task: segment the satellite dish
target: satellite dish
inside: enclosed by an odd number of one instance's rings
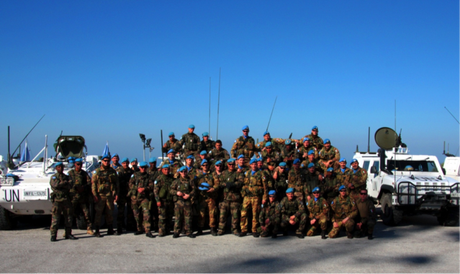
[[[376,131],[374,138],[377,145],[381,148],[385,150],[391,150],[394,146],[395,148],[396,144],[398,137],[397,133],[392,129],[387,127],[382,127]]]

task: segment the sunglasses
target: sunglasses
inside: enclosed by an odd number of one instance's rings
[[[102,160],[102,162],[109,162],[109,160]]]
[[[80,163],[75,163],[75,165],[83,165]]]
[[[313,194],[321,194],[318,192],[313,192]]]
[[[367,195],[367,193],[360,193],[360,195]]]
[[[340,190],[340,192],[346,192],[346,190]]]
[[[244,130],[243,132],[250,132],[248,130]]]

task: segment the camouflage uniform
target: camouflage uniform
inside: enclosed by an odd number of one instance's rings
[[[222,234],[224,233],[228,215],[229,211],[231,212],[232,220],[232,230],[233,234],[237,234],[240,222],[241,195],[241,188],[243,184],[244,180],[244,175],[235,171],[230,172],[228,169],[223,172],[223,179],[219,183],[220,187],[223,191],[223,201],[219,203],[220,215],[219,219],[219,223],[218,234]]]
[[[345,226],[347,233],[350,234],[353,232],[355,224],[354,218],[357,216],[358,211],[354,200],[347,196],[343,198],[341,196],[337,196],[331,203],[331,208],[333,212],[332,222],[337,222],[338,227],[333,227],[329,234],[328,233],[329,238],[335,238],[339,234],[341,227]],[[345,225],[342,221],[347,217],[349,218]]]
[[[281,147],[285,140],[280,138],[271,138],[267,141],[265,139],[261,142],[259,142],[256,146],[258,151],[262,151],[268,141],[269,142],[271,142],[273,149],[273,151],[280,152],[281,152]]]
[[[111,167],[115,170],[117,170],[118,167],[121,167],[121,164],[119,163],[117,164],[111,163],[110,166]]]
[[[284,172],[279,172],[278,170],[278,176],[274,184],[274,189],[276,190],[277,196],[276,194],[276,199],[277,201],[281,201],[285,196],[286,198],[286,193],[285,193],[288,187],[289,182],[288,180],[288,176],[289,172],[286,168]]]
[[[301,201],[305,201],[305,198],[308,194],[306,186],[304,173],[299,169],[300,170],[295,170],[295,168],[289,171],[288,180],[288,188],[294,188],[294,196]]]
[[[156,202],[156,200],[151,200],[153,201],[151,207],[150,214],[152,219],[151,228],[152,231],[158,229],[158,208]],[[156,167],[153,169],[149,168],[147,172],[148,172],[150,181],[155,182],[160,173],[160,172]]]
[[[316,230],[320,227],[323,232],[327,229],[327,221],[329,217],[329,206],[327,200],[321,197],[317,198],[319,199],[314,198],[310,199],[307,203],[308,213],[309,211],[309,217],[312,221],[314,219],[316,220],[307,233],[307,236],[312,236],[314,235]]]
[[[263,200],[268,201],[268,179],[261,170],[255,171],[250,170],[245,172],[244,184],[241,191],[243,197],[243,201],[241,213],[241,220],[240,224],[242,233],[247,233],[248,229],[248,225],[247,214],[248,210],[252,209],[253,218],[252,223],[252,232],[257,234],[259,223],[259,214],[261,209],[261,205]]]
[[[117,206],[117,228],[118,232],[122,232],[122,229],[125,225],[125,208],[127,208],[127,228],[134,229],[135,223],[133,212],[131,205],[131,201],[128,201],[129,181],[134,172],[129,168],[124,169],[122,166],[117,169],[118,180],[117,193],[118,193]]]
[[[267,237],[271,231],[272,235],[277,235],[281,221],[280,203],[276,200],[272,203],[269,201],[264,205],[262,207],[259,218],[260,227],[259,228],[259,234],[263,237]]]
[[[316,172],[312,173],[308,170],[307,170],[304,176],[305,176],[305,197],[309,196],[312,197],[312,190],[316,187],[320,187],[321,185],[321,183],[318,177],[319,174]]]
[[[273,148],[270,154],[267,150],[262,151],[261,154],[263,159],[263,163],[266,165],[268,163],[268,159],[270,159],[270,161],[275,162],[275,163],[277,166],[280,161],[280,157],[279,152],[275,152]]]
[[[305,211],[305,207],[303,202],[294,196],[294,198],[290,201],[287,196],[280,202],[281,214],[281,225],[282,229],[286,232],[290,226],[298,226],[295,234],[302,234],[305,229],[307,221],[307,215]],[[291,225],[289,222],[291,216],[295,215],[295,225]]]
[[[324,170],[324,174],[326,172],[328,167],[332,167],[335,169],[339,167],[338,162],[340,159],[340,154],[339,150],[331,145],[329,149],[327,151],[325,146],[322,148],[319,153],[320,163],[321,168]],[[326,166],[326,162],[330,160],[335,160],[335,161],[332,166]]]
[[[357,219],[357,223],[362,223],[361,229],[359,229],[360,234],[361,233],[367,233],[368,235],[372,235],[373,233],[374,227],[376,223],[376,216],[375,207],[372,201],[367,198],[365,201],[361,201],[361,199],[358,200],[356,204],[357,204],[358,214]]]
[[[72,197],[72,211],[73,215],[77,218],[81,218],[76,213],[79,207],[83,212],[84,216],[87,226],[87,230],[90,231],[91,227],[90,214],[88,208],[89,198],[91,194],[91,179],[85,170],[81,170],[77,173],[76,169],[69,170],[69,175],[73,184],[70,193]]]
[[[306,154],[308,155],[308,153],[311,150],[315,151],[314,152],[314,158],[315,160],[319,158],[319,154],[318,150],[315,146],[311,145],[307,147],[304,146],[300,147],[297,151],[297,158],[305,160],[308,158],[303,156]]]
[[[356,187],[354,188],[358,191],[366,189],[367,175],[368,177],[367,172],[365,169],[359,167],[355,170],[351,169],[350,172],[350,183],[351,183]]]
[[[182,144],[178,140],[174,138],[173,140],[175,141],[171,142],[171,140],[166,141],[166,142],[162,148],[162,153],[166,153],[171,149],[172,149],[176,152],[175,153],[181,152],[182,148]]]
[[[100,225],[101,219],[103,212],[105,212],[106,222],[110,230],[112,226],[113,222],[114,197],[117,193],[118,178],[115,171],[109,167],[105,168],[102,166],[93,171],[92,182],[92,192],[93,196],[98,198],[98,201],[95,206],[96,212],[94,223],[97,229]]]
[[[210,188],[214,188],[214,192],[200,191],[199,189],[197,196],[197,208],[199,213],[198,224],[199,229],[202,230],[205,225],[206,215],[210,216],[209,217],[209,225],[212,230],[217,226],[216,217],[217,219],[217,208],[216,204],[218,196],[218,189],[219,187],[218,182],[215,181],[211,173],[209,172],[205,174],[201,170],[197,172],[197,186],[200,186],[201,183],[208,183],[210,186]]]
[[[307,135],[302,138],[302,140],[307,137],[309,138],[310,142],[311,145],[316,147],[319,150],[321,150],[323,146],[324,142],[322,138],[317,135],[309,134],[311,135]]]
[[[170,232],[170,227],[172,219],[172,213],[173,209],[172,200],[172,196],[170,193],[170,188],[174,179],[173,179],[172,175],[164,175],[162,172],[156,179],[154,183],[154,196],[157,203],[161,201],[161,206],[158,207],[158,224],[159,232],[158,230],[160,236],[164,236]]]
[[[282,147],[280,155],[281,159],[281,160],[285,162],[290,169],[292,166],[293,161],[296,159],[296,151],[294,145],[295,144],[291,144],[291,149],[289,150],[284,146]]]
[[[187,133],[183,135],[180,141],[181,146],[185,144],[184,151],[184,158],[185,158],[190,155],[192,155],[197,158],[199,151],[199,150],[201,143],[200,139],[196,134],[192,132],[193,133]]]
[[[322,169],[318,161],[316,160],[312,161],[312,162],[307,158],[306,160],[302,161],[301,165],[301,169],[306,170],[308,169],[308,165],[311,163],[313,163],[315,167],[315,170],[318,171]],[[318,173],[319,175],[319,172]]]
[[[199,149],[198,151],[200,152],[204,150],[208,153],[214,148],[215,144],[215,142],[213,141],[208,139],[208,141],[206,142],[203,140],[201,140],[200,144]]]
[[[254,139],[250,136],[246,138],[243,137],[245,136],[240,136],[235,142],[232,147],[231,151],[231,155],[236,159],[241,153],[245,156],[244,161],[244,166],[248,166],[250,160],[254,154],[257,149],[255,145],[255,143]]]
[[[324,177],[323,182],[323,188],[322,186],[323,192],[323,197],[327,200],[329,204],[339,195],[338,189],[340,186],[336,177],[334,173],[333,172],[332,176],[328,176]]]
[[[338,184],[348,186],[350,178],[350,169],[346,167],[346,168],[342,170],[340,167],[334,170],[334,174],[336,175],[337,181]]]
[[[177,171],[178,171],[179,168],[183,166],[183,165],[180,160],[175,159],[171,161],[169,158],[162,162],[159,168],[160,169],[164,166],[162,165],[168,164],[170,167],[170,173],[174,178],[178,178],[179,175]]]
[[[223,148],[222,147],[219,151],[215,148],[213,148],[208,154],[209,158],[214,161],[216,161],[221,160],[225,165],[226,161],[230,158],[230,156],[227,150]]]
[[[154,182],[150,180],[150,175],[146,172],[142,173],[138,172],[133,174],[129,182],[129,189],[130,187],[129,196],[131,197],[131,201],[134,217],[136,221],[137,227],[137,231],[142,231],[143,228],[147,234],[151,231],[150,216],[150,212],[151,204],[154,199]],[[140,213],[142,209],[143,222],[140,219]],[[138,191],[139,188],[144,188],[143,192]]]
[[[170,194],[173,196],[173,200],[175,204],[174,211],[175,218],[174,231],[175,234],[180,234],[183,225],[186,235],[192,235],[192,205],[191,200],[195,193],[195,183],[188,177],[183,178],[181,177],[174,181],[171,187]],[[182,197],[176,195],[178,191],[179,191],[185,194],[189,194],[190,196],[187,200]]]
[[[58,229],[61,212],[62,213],[65,221],[66,235],[70,235],[72,223],[72,213],[71,196],[70,191],[72,187],[72,181],[70,177],[62,173],[58,172],[53,175],[50,180],[50,184],[52,192],[51,196],[53,204],[52,207],[52,217],[50,229],[51,236],[56,238]]]

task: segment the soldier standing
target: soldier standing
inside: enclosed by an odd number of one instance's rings
[[[310,222],[311,227],[307,233],[307,236],[314,236],[316,231],[319,228],[321,228],[321,238],[326,239],[327,222],[329,215],[329,205],[326,199],[320,196],[320,189],[321,188],[317,187],[313,189],[313,196],[315,197],[307,202],[307,206],[309,214]]]
[[[72,183],[71,178],[63,173],[64,167],[62,161],[55,164],[56,173],[51,177],[50,182],[51,189],[52,191],[51,196],[53,204],[52,209],[52,217],[50,229],[52,242],[56,241],[57,234],[61,212],[63,214],[65,221],[65,238],[75,240],[76,238],[72,235],[71,230],[72,221],[71,202],[71,196],[70,191],[72,187]]]
[[[277,194],[276,197],[277,201],[281,201],[285,196],[286,190],[288,187],[288,180],[289,170],[285,162],[281,162],[277,168],[275,170],[273,177],[275,181],[274,186]]]
[[[327,171],[326,176],[325,174],[323,185],[324,185],[323,190],[323,196],[327,201],[329,205],[339,194],[338,189],[341,186],[338,182],[335,174],[332,167],[329,167]]]
[[[253,156],[256,150],[255,142],[253,138],[247,134],[249,134],[249,128],[246,124],[242,129],[243,135],[241,136],[237,139],[232,147],[231,152],[232,157],[236,158],[239,155],[244,155],[244,166],[248,166],[249,161]]]
[[[294,168],[289,171],[288,180],[288,188],[292,188],[293,190],[293,195],[297,197],[296,198],[302,202],[305,201],[305,196],[306,198],[308,193],[307,191],[304,174],[300,168],[300,160],[296,158],[293,162],[293,167]]]
[[[347,162],[345,158],[341,158],[339,161],[339,168],[335,169],[335,172],[338,184],[341,185],[349,186],[350,169],[346,166]]]
[[[241,232],[240,237],[247,236],[248,226],[247,214],[249,210],[252,210],[252,232],[254,237],[259,237],[258,231],[259,223],[259,215],[261,208],[261,204],[265,204],[268,199],[268,178],[265,177],[261,171],[257,169],[257,161],[255,158],[250,161],[251,170],[246,171],[245,175],[244,184],[242,188],[243,202],[241,213]]]
[[[128,201],[129,181],[134,172],[129,167],[129,159],[126,157],[122,159],[121,165],[123,166],[117,168],[118,182],[117,191],[118,195],[117,204],[117,230],[116,234],[120,236],[123,232],[123,228],[125,225],[125,207],[127,212],[127,229],[134,229],[135,225],[134,222],[135,222],[132,208],[131,201]]]
[[[259,219],[260,226],[259,229],[259,234],[263,237],[267,237],[271,233],[271,238],[277,238],[277,235],[280,224],[281,217],[280,206],[279,202],[276,199],[276,190],[270,190],[268,194],[269,198],[268,202],[262,206],[262,208]]]
[[[316,147],[319,152],[322,149],[323,145],[323,140],[322,138],[318,136],[318,127],[313,125],[312,130],[310,135],[306,135],[305,137],[308,137],[312,145]]]
[[[359,162],[355,159],[354,158],[351,162],[350,179],[350,184],[354,185],[354,186],[358,192],[361,190],[366,189],[367,176],[367,171],[364,169],[359,167]]]
[[[104,155],[102,158],[102,165],[93,172],[92,181],[92,193],[94,198],[96,214],[94,223],[96,231],[94,234],[97,237],[102,237],[99,231],[101,218],[104,211],[107,225],[108,226],[107,235],[114,235],[113,226],[113,219],[114,199],[117,200],[117,192],[118,178],[116,172],[110,167],[109,162],[110,160],[108,155]]]
[[[131,168],[135,174],[136,171],[137,172],[139,172],[138,162],[137,158],[132,158],[131,161]]]
[[[208,155],[211,160],[216,161],[220,160],[225,164],[228,159],[230,159],[230,156],[227,150],[223,148],[222,149],[222,144],[221,140],[216,140],[215,144],[215,148],[214,148],[210,151]]]
[[[159,226],[158,236],[161,237],[165,236],[170,233],[170,227],[172,219],[172,197],[170,193],[170,188],[173,181],[173,177],[170,173],[169,168],[170,170],[169,164],[164,164],[161,169],[161,174],[159,175],[154,183],[154,196],[157,204],[158,210],[158,228]]]
[[[304,238],[304,232],[307,220],[307,216],[305,210],[304,202],[299,199],[294,194],[294,189],[289,187],[286,191],[286,197],[280,202],[281,214],[281,227],[283,230],[283,235],[288,235],[288,229],[291,227],[297,226],[296,235],[299,238]]]
[[[216,222],[217,212],[216,207],[216,203],[218,192],[219,185],[214,179],[209,169],[209,164],[207,160],[203,160],[201,163],[201,170],[197,172],[197,183],[199,191],[198,196],[198,210],[199,214],[198,225],[198,231],[197,235],[202,235],[205,224],[206,216],[209,216],[209,224],[212,236],[217,236]]]
[[[171,149],[176,152],[180,152],[181,150],[182,145],[181,144],[175,137],[175,136],[174,132],[170,132],[168,136],[169,136],[169,140],[164,144],[163,145],[162,149],[162,153],[166,153]]]
[[[324,143],[324,147],[320,150],[319,154],[320,160],[320,164],[325,173],[328,167],[338,168],[338,162],[340,158],[340,153],[338,149],[332,146],[330,140],[325,138]]]
[[[129,182],[130,192],[129,192],[131,199],[134,217],[136,221],[137,225],[137,230],[133,235],[139,235],[143,233],[142,230],[144,229],[146,236],[150,238],[154,238],[150,230],[151,226],[150,221],[150,212],[152,201],[154,197],[154,182],[150,180],[150,176],[147,172],[148,166],[149,166],[147,162],[141,162],[139,166],[140,172],[134,173],[131,178]],[[140,214],[142,210],[143,222],[140,218]]]
[[[360,192],[360,198],[357,203],[358,213],[359,211],[358,217],[358,221],[356,225],[358,230],[359,237],[364,234],[365,235],[367,234],[369,240],[373,240],[373,233],[374,227],[376,223],[376,218],[375,207],[372,201],[368,199],[367,190],[363,188]]]
[[[195,127],[192,123],[188,128],[188,133],[184,134],[181,139],[180,142],[181,146],[185,146],[184,149],[184,158],[185,158],[189,155],[193,155],[196,157],[199,151],[200,143],[201,145],[200,139],[194,132]]]
[[[203,140],[201,141],[200,146],[198,151],[202,151],[205,150],[208,154],[214,147],[214,143],[213,141],[209,139],[209,135],[208,132],[204,132],[202,135]]]
[[[347,196],[345,186],[339,186],[339,191],[340,195],[334,199],[331,203],[331,208],[333,211],[333,215],[332,220],[333,224],[333,228],[328,235],[330,239],[337,237],[342,227],[346,227],[347,236],[349,239],[353,239],[353,232],[355,224],[354,219],[357,215],[357,208],[354,200]]]
[[[311,162],[308,166],[307,172],[305,174],[305,195],[308,202],[311,198],[313,198],[311,194],[313,189],[316,187],[320,186],[322,177],[316,169],[315,165]]]
[[[120,159],[118,154],[116,153],[112,156],[112,160],[111,167],[115,170],[117,170],[118,167],[121,167],[121,164],[119,162]]]
[[[72,211],[75,215],[75,213],[79,207],[83,212],[84,216],[87,226],[87,234],[94,235],[92,229],[92,225],[90,220],[90,216],[88,208],[89,198],[91,194],[91,179],[87,173],[82,168],[82,159],[78,157],[75,161],[75,168],[69,171],[69,175],[73,184],[71,190],[70,190],[72,198]],[[74,216],[77,218],[82,218],[79,216]]]
[[[187,236],[191,238],[195,238],[192,232],[192,205],[191,200],[195,193],[195,185],[188,175],[187,171],[187,167],[183,166],[177,171],[180,173],[180,177],[174,181],[171,187],[170,191],[173,196],[173,200],[175,203],[174,214],[175,212],[175,218],[174,233],[173,238],[178,238],[183,225],[183,227]]]
[[[177,179],[178,175],[177,171],[182,165],[181,161],[177,160],[175,157],[175,151],[172,149],[170,149],[167,154],[168,158],[169,159],[164,160],[160,167],[160,168],[164,165],[166,164],[169,165],[171,174],[172,174],[175,179],[176,177]]]

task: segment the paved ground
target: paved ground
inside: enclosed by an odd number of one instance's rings
[[[345,237],[323,240],[318,236],[311,238],[299,239],[294,236],[256,239],[251,236],[240,238],[230,235],[215,237],[208,234],[192,239],[182,237],[174,240],[171,236],[149,239],[143,235],[137,236],[130,234],[119,236],[108,236],[98,239],[86,236],[83,230],[74,230],[74,235],[81,238],[75,241],[61,240],[55,243],[50,242],[49,227],[44,223],[22,224],[16,231],[0,231],[0,252],[1,272],[232,272],[438,272],[452,272],[459,273],[459,227],[440,227],[433,216],[418,216],[404,219],[400,226],[388,227],[379,222],[376,227],[375,239],[371,241],[364,238],[350,240]],[[63,231],[59,230],[60,240]]]

